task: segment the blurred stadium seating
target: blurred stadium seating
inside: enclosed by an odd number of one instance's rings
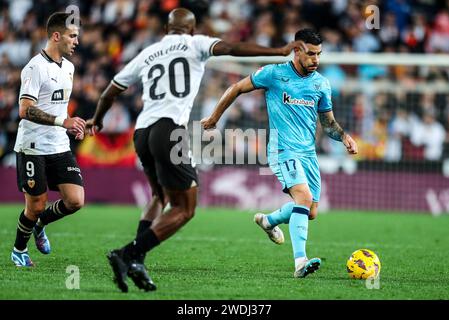
[[[323,62],[319,71],[329,79],[333,88],[334,110],[337,119],[345,129],[358,139],[360,154],[354,159],[346,156],[343,148],[318,131],[317,144],[323,180],[322,209],[341,208],[411,211],[429,211],[437,215],[449,211],[449,71],[448,64],[431,64],[426,56],[433,54],[449,55],[449,2],[436,0],[334,1],[306,0],[240,0],[186,1],[120,0],[70,1],[0,1],[0,164],[3,168],[14,167],[15,158],[13,151],[18,121],[18,92],[20,85],[20,71],[24,64],[45,45],[46,37],[44,26],[49,12],[62,11],[70,4],[79,6],[83,25],[80,44],[71,60],[76,68],[69,113],[86,119],[92,116],[100,94],[114,74],[141,49],[164,36],[164,20],[171,9],[180,6],[191,8],[198,17],[198,32],[220,37],[230,41],[251,41],[268,46],[281,46],[292,40],[296,31],[303,27],[313,27],[321,32],[323,39]],[[92,196],[104,187],[89,188],[89,173],[98,174],[107,168],[121,168],[127,172],[137,166],[131,143],[133,125],[141,106],[140,87],[136,85],[128,89],[114,105],[105,120],[105,128],[102,135],[80,142],[71,141],[85,175],[87,196],[89,201],[136,201],[140,205],[148,195],[143,180],[137,181],[133,174],[123,175],[112,183],[108,181],[113,175],[96,176],[95,181],[106,181],[104,186],[131,185],[123,198],[109,194]],[[202,180],[201,205],[225,205],[249,208],[276,208],[285,200],[274,177],[260,175],[259,166],[199,165]],[[210,62],[192,112],[191,121],[196,121],[209,114],[220,96],[230,84],[254,71],[264,63],[257,60],[234,60],[226,65]],[[267,128],[267,120],[263,92],[254,92],[237,100],[220,123],[220,130],[236,128]],[[390,53],[396,58],[375,64],[358,61],[339,63],[325,57],[328,52],[329,56],[346,58],[353,53],[369,54]],[[380,29],[366,29],[366,6],[375,4],[380,8]],[[251,154],[266,148],[261,141],[249,141],[242,148],[233,150],[234,154]],[[401,62],[403,54],[421,54],[422,61],[406,65]],[[8,185],[18,197],[0,196],[2,202],[19,198],[13,179]]]

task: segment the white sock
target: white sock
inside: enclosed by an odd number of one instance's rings
[[[268,219],[266,215],[264,215],[262,220],[262,224],[264,228],[269,229],[272,227],[270,223],[269,224]]]
[[[302,267],[308,259],[306,258],[308,257],[298,257],[300,258],[295,258],[295,269],[298,269]]]
[[[23,250],[19,250],[14,247],[14,251],[19,253],[23,253],[27,252],[27,247]]]

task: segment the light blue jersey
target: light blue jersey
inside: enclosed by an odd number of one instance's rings
[[[317,112],[327,112],[332,110],[331,91],[329,81],[319,73],[315,71],[306,76],[300,75],[295,68],[291,61],[283,64],[273,64],[264,66],[251,75],[251,80],[255,88],[260,89],[265,89],[265,94],[269,119],[270,131],[270,137],[268,149],[270,153],[280,150],[290,150],[299,152],[303,155],[315,155],[315,137],[317,117]],[[272,131],[277,130],[277,135]]]
[[[329,81],[316,71],[305,76],[299,75],[292,62],[282,64],[273,64],[265,66],[251,75],[251,80],[255,88],[265,89],[265,94],[269,119],[270,133],[268,152],[268,157],[270,168],[280,181],[285,193],[291,187],[297,184],[308,183],[314,202],[318,202],[320,197],[321,181],[315,147],[315,139],[317,116],[319,112],[328,112],[332,110],[331,91]]]

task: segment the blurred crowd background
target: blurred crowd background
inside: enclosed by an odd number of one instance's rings
[[[222,38],[227,41],[250,41],[261,45],[279,47],[293,40],[296,30],[305,27],[313,27],[323,36],[323,52],[449,53],[449,1],[417,0],[354,1],[350,0],[214,0],[210,1],[152,0],[98,0],[88,1],[0,0],[0,164],[14,165],[13,149],[18,123],[18,95],[21,69],[46,43],[45,21],[52,12],[65,10],[69,4],[79,6],[82,23],[80,44],[71,60],[75,65],[74,84],[68,113],[87,119],[92,116],[101,93],[115,74],[142,49],[163,37],[165,20],[169,11],[180,6],[189,8],[196,14],[198,25],[197,32]],[[449,157],[449,72],[448,68],[412,66],[334,65],[329,63],[318,70],[331,80],[335,116],[344,128],[358,139],[361,150],[359,160],[404,161],[441,161]],[[135,120],[142,106],[140,85],[136,84],[123,93],[106,116],[103,134],[95,141],[73,142],[73,147],[84,165],[133,165],[131,136]],[[267,128],[267,120],[263,92],[259,91],[239,98],[236,104],[228,111],[220,124],[220,129],[233,128]],[[191,120],[197,120],[209,114],[221,95],[230,84],[247,75],[208,68],[193,110]],[[341,155],[345,151],[318,133],[317,149],[320,154]],[[364,9],[369,5],[377,5],[380,10],[380,29],[368,30],[365,25],[367,14]],[[262,146],[251,146],[251,142],[242,152],[249,152]],[[256,70],[259,64],[250,64],[251,70]]]

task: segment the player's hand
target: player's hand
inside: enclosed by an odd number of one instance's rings
[[[76,129],[67,129],[67,132],[71,134],[72,135],[74,135],[76,140],[83,140],[85,136],[84,128],[83,131],[79,131]]]
[[[217,128],[216,127],[217,120],[216,120],[211,117],[207,117],[209,118],[203,118],[200,122],[202,126],[205,130],[213,129]]]
[[[97,121],[94,119],[90,119],[86,121],[85,128],[89,135],[93,136],[103,128],[103,125],[101,121]]]
[[[350,135],[346,134],[343,137],[342,141],[345,146],[346,147],[349,154],[356,154],[358,153],[358,149],[357,144]]]
[[[85,120],[78,117],[74,117],[72,118],[68,118],[64,119],[63,126],[65,128],[71,133],[75,135],[83,133],[84,135]]]
[[[288,56],[294,48],[297,48],[303,51],[308,51],[308,49],[305,43],[301,40],[297,40],[289,43],[285,46],[282,48],[283,54],[284,56]]]
[[[82,133],[79,133],[75,135],[75,139],[78,140],[83,140],[85,136],[84,130]]]

